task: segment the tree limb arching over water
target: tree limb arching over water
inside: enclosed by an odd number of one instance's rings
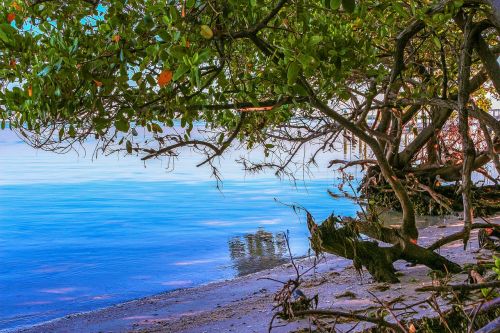
[[[398,258],[455,273],[460,267],[432,251],[418,246],[417,211],[461,209],[465,217],[462,238],[467,244],[474,216],[498,208],[498,155],[500,151],[499,120],[489,113],[492,97],[498,97],[500,83],[498,6],[496,1],[351,1],[259,0],[243,1],[78,1],[66,2],[45,0],[30,2],[4,1],[0,26],[0,95],[1,125],[16,130],[26,142],[37,148],[63,153],[91,138],[95,141],[96,154],[133,154],[145,160],[156,158],[177,159],[187,148],[200,154],[200,167],[209,167],[218,178],[217,159],[237,149],[262,151],[262,160],[239,160],[247,171],[273,170],[278,176],[292,176],[318,162],[318,154],[332,153],[339,135],[349,136],[368,147],[366,170],[360,189],[366,200],[396,207],[403,212],[401,229],[382,228],[369,219],[353,221],[351,231],[328,220],[318,227],[309,216],[311,236],[319,239],[312,247],[349,258],[368,270],[379,281],[397,281],[391,263]],[[473,171],[482,174],[492,185],[478,188],[471,178]],[[392,244],[389,248],[356,237],[360,233]],[[337,240],[345,232],[353,233],[349,244]],[[446,181],[456,182],[455,186],[443,186]],[[356,256],[354,250],[368,255]]]

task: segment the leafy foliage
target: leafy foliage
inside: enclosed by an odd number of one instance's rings
[[[3,0],[0,26],[0,98],[2,125],[17,129],[33,146],[63,152],[76,143],[94,136],[105,152],[118,150],[140,154],[146,159],[163,155],[176,156],[180,148],[188,146],[205,154],[208,163],[238,142],[247,148],[262,147],[266,157],[260,162],[241,160],[248,170],[270,167],[281,173],[294,173],[293,163],[314,163],[317,152],[333,150],[340,131],[346,130],[368,144],[379,162],[385,153],[389,166],[399,169],[416,162],[419,166],[428,162],[422,152],[431,135],[430,125],[438,132],[452,115],[448,110],[458,110],[459,66],[457,56],[460,52],[468,22],[478,31],[473,37],[480,40],[490,58],[498,54],[498,35],[488,17],[497,12],[485,2],[456,0],[439,2],[427,1],[284,0],[168,1],[107,1],[87,0],[67,2],[51,1],[18,2]],[[494,64],[474,55],[470,70],[472,85],[470,96],[476,107],[488,107],[487,94],[497,93]],[[316,145],[307,158],[297,158],[306,145]],[[404,132],[412,134],[409,144],[399,152]],[[498,130],[498,124],[489,119],[486,130]],[[445,167],[450,160],[429,161]],[[139,127],[150,133],[145,136],[137,135]],[[444,141],[437,150],[448,150]],[[416,126],[421,121],[425,128]]]

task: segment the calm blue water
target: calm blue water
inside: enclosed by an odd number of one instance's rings
[[[279,233],[289,230],[294,255],[305,255],[308,249],[307,230],[304,219],[282,203],[304,205],[320,220],[332,212],[343,215],[353,215],[357,209],[349,200],[332,200],[325,191],[335,183],[335,176],[324,172],[321,178],[292,184],[270,176],[246,177],[236,166],[222,167],[227,170],[222,190],[218,190],[206,171],[193,168],[197,157],[190,156],[172,173],[167,173],[162,162],[152,162],[145,167],[137,158],[104,158],[93,161],[74,154],[60,155],[35,151],[23,144],[10,132],[0,132],[0,329],[32,324],[80,311],[85,311],[160,292],[238,276],[282,262],[285,251],[283,240]]]

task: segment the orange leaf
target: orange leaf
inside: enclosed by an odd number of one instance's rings
[[[190,44],[189,40],[186,40],[185,48],[186,46],[186,48],[190,48]]]
[[[15,13],[8,13],[7,18],[8,23],[10,23],[14,20],[16,16]]]
[[[168,70],[163,70],[158,77],[157,81],[159,86],[162,87],[168,84],[172,79],[173,75],[172,71]]]
[[[410,239],[410,241],[411,243],[416,245],[417,243],[417,239]]]
[[[10,63],[10,67],[12,68],[16,68],[17,63],[15,59],[11,59],[9,65]]]
[[[102,82],[94,79],[95,80],[93,80],[95,84],[97,87],[100,87],[104,84]]]
[[[183,5],[182,3],[181,17],[184,18],[185,16],[185,7],[186,1],[184,0]]]
[[[113,42],[118,43],[120,41],[121,37],[120,35],[115,35],[112,37],[112,41],[115,41]]]
[[[32,86],[29,86],[28,89],[28,96],[31,97],[32,97],[33,91],[32,90]]]
[[[14,2],[16,1],[12,2],[11,6],[16,10],[19,11],[21,10],[21,6],[16,2]]]

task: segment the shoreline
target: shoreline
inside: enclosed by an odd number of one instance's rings
[[[295,275],[293,266],[290,263],[229,280],[213,282],[192,288],[178,289],[86,312],[72,314],[28,327],[0,330],[1,333],[73,332],[187,332],[260,332],[267,331],[269,322],[273,314],[272,310],[274,293],[280,289],[281,284],[266,278],[285,281]],[[431,279],[427,274],[430,269],[421,265],[411,267],[402,261],[395,262],[395,267],[402,274],[400,283],[389,285],[372,282],[368,274],[358,275],[349,260],[328,255],[317,264],[316,269],[307,274],[301,289],[309,296],[319,293],[319,308],[333,308],[346,311],[365,308],[375,305],[370,293],[383,300],[393,299],[403,294],[402,290],[413,290],[404,295],[409,302],[417,301],[426,294],[415,293],[414,289],[431,283]],[[479,256],[487,254],[487,251],[478,251],[477,230],[473,230],[467,252],[463,252],[461,240],[445,245],[439,252],[448,258],[460,264],[472,262]],[[458,219],[446,220],[436,225],[421,229],[420,244],[428,245],[438,237],[460,231],[463,222]],[[273,332],[287,332],[291,329],[308,324],[305,319],[274,329]],[[312,258],[295,260],[304,270],[312,265]],[[462,282],[467,275],[459,274],[453,277],[452,282]],[[494,223],[500,224],[500,215],[488,219]],[[423,308],[419,315],[423,316],[429,313]],[[363,325],[357,327],[362,330]]]

